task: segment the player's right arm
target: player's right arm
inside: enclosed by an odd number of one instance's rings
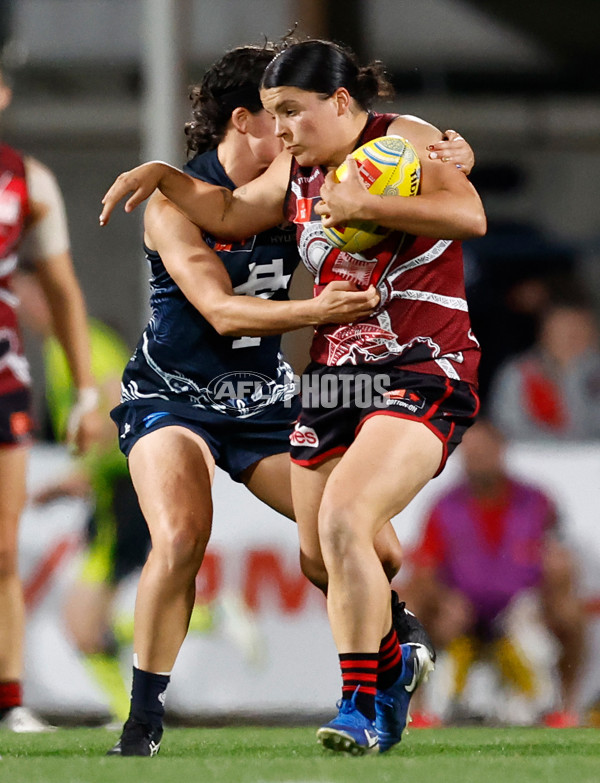
[[[215,236],[225,239],[244,239],[279,224],[284,220],[283,209],[289,178],[291,159],[288,153],[282,152],[264,173],[251,182],[232,191],[226,188],[210,184],[190,176],[170,165],[156,161],[146,163],[119,175],[102,200],[103,208],[100,218],[100,225],[106,225],[115,206],[124,198],[128,196],[123,210],[130,212],[158,189],[193,223]]]
[[[259,336],[274,335],[308,326],[314,326],[325,323],[348,323],[370,315],[379,302],[379,297],[372,285],[367,291],[358,291],[347,281],[333,281],[314,299],[287,301],[273,301],[252,296],[238,295],[233,291],[231,280],[220,257],[204,243],[201,230],[178,211],[170,201],[160,194],[155,194],[147,204],[144,221],[146,245],[158,252],[168,272],[190,302],[220,334],[230,336]]]
[[[484,236],[487,227],[485,212],[480,197],[466,176],[454,166],[428,157],[428,147],[442,138],[441,132],[429,123],[414,117],[402,116],[394,120],[388,127],[388,133],[403,136],[413,144],[420,159],[421,177],[418,193],[408,198],[384,198],[371,194],[360,176],[357,162],[350,155],[346,160],[348,173],[340,183],[333,172],[329,172],[321,188],[321,201],[316,204],[315,211],[322,216],[324,226],[328,227],[360,220],[367,220],[394,230],[435,239],[461,240]]]

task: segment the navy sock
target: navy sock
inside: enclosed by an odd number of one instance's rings
[[[133,677],[131,697],[131,707],[130,714],[133,719],[141,723],[150,724],[155,727],[162,728],[162,721],[165,710],[165,702],[166,688],[170,681],[170,676],[149,672],[133,667]]]

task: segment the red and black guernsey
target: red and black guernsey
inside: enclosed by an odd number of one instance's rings
[[[362,289],[375,284],[381,296],[381,306],[373,316],[351,325],[323,325],[316,328],[311,351],[312,360],[329,366],[391,363],[404,369],[438,375],[475,384],[480,353],[479,345],[472,332],[465,294],[462,250],[461,243],[453,240],[438,240],[393,232],[378,244],[361,254],[351,254],[332,247],[324,235],[320,218],[314,211],[327,170],[323,167],[302,167],[293,161],[285,206],[286,217],[297,225],[297,240],[301,259],[315,278],[315,296],[332,280],[350,280]],[[387,133],[388,126],[399,115],[371,113],[357,146]]]
[[[22,238],[29,212],[29,204],[24,161],[19,152],[6,145],[0,144],[0,395],[9,394],[28,387],[30,382],[28,365],[23,352],[23,347],[18,325],[17,314],[18,301],[11,289],[11,279],[18,262],[17,249]]]

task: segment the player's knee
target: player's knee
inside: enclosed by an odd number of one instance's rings
[[[195,525],[180,525],[175,528],[172,528],[157,541],[153,542],[154,555],[160,558],[164,566],[170,572],[178,573],[189,570],[195,574],[201,565],[209,538],[210,531],[199,530]]]
[[[359,523],[359,518],[352,507],[346,504],[322,503],[319,515],[319,538],[323,555],[326,560],[328,555],[340,560],[347,557],[353,552],[361,548],[364,542],[364,531]]]

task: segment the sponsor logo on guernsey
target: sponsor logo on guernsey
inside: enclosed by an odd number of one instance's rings
[[[308,184],[310,183],[319,177],[320,173],[319,169],[315,169],[308,177],[304,176],[300,176],[296,179],[297,184]],[[293,188],[296,183],[292,183],[292,188]]]
[[[290,434],[290,442],[292,446],[297,446],[315,448],[319,447],[319,439],[317,433],[313,428],[303,425],[296,424],[294,431]]]
[[[251,252],[254,248],[256,237],[252,235],[252,237],[235,242],[229,243],[225,243],[215,240],[213,248],[216,252],[232,252],[240,251]]]
[[[296,204],[296,214],[293,221],[295,223],[304,223],[309,222],[312,214],[313,202],[319,199],[302,197],[297,199]]]

